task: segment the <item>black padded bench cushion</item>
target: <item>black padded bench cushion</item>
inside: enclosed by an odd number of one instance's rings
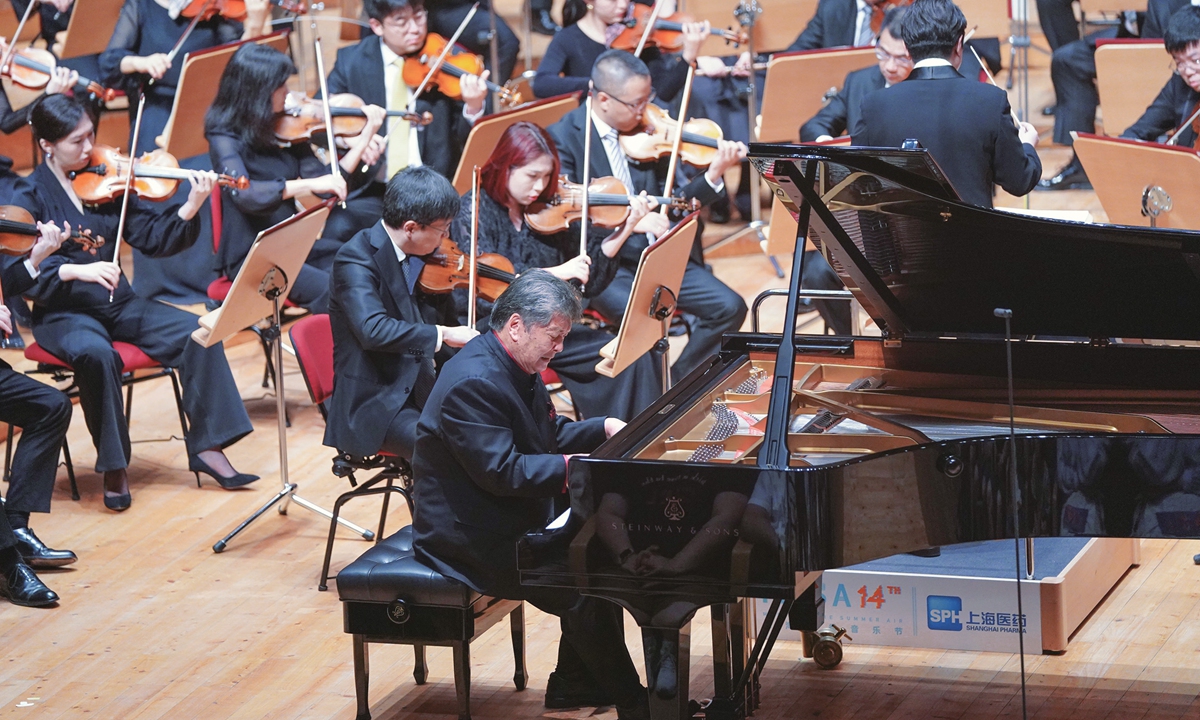
[[[412,531],[410,525],[381,541],[341,571],[337,577],[337,587],[341,601],[388,603],[400,599],[410,604],[463,608],[470,607],[481,595],[459,581],[444,576],[415,559],[412,547]]]

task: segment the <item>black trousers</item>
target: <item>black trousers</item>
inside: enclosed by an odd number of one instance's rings
[[[1051,63],[1051,76],[1056,96],[1055,124],[1053,138],[1054,142],[1065,145],[1072,145],[1071,131],[1093,133],[1095,129],[1095,116],[1099,101],[1096,79],[1095,51],[1097,39],[1117,37],[1118,28],[1108,28],[1081,39],[1067,43],[1053,52]],[[1116,135],[1126,128],[1108,128]]]
[[[0,551],[4,551],[16,546],[16,538],[5,513],[0,513]]]
[[[1079,27],[1072,8],[1074,0],[1037,0],[1037,7],[1040,24],[1052,51],[1080,38]]]
[[[72,405],[66,396],[56,389],[13,370],[5,364],[0,363],[0,421],[22,428],[13,458],[10,481],[4,507],[7,512],[49,512],[60,450],[71,419]],[[0,548],[4,539],[0,537]]]
[[[829,263],[818,250],[807,250],[805,254],[802,278],[803,289],[840,290],[845,289],[843,283]],[[838,300],[813,300],[813,305],[833,332],[838,335],[851,335],[852,329],[850,302]]]
[[[741,296],[720,281],[708,270],[692,261],[686,267],[677,301],[679,309],[694,316],[697,320],[690,329],[690,337],[683,351],[672,367],[672,379],[680,379],[720,349],[722,334],[739,330],[747,313],[747,307]],[[619,322],[623,316],[632,288],[634,272],[629,266],[623,264],[610,284],[600,295],[590,300],[590,305],[612,322]]]
[[[391,422],[385,435],[381,450],[411,461],[415,447],[415,438],[416,426],[421,414],[420,410],[411,395]]]
[[[600,360],[599,350],[614,338],[611,334],[576,324],[565,338],[563,351],[553,358],[549,366],[558,374],[585,418],[600,417],[612,417],[628,421],[662,395],[660,360],[651,353],[646,353],[616,377],[610,378],[596,372],[595,367]]]
[[[497,39],[498,71],[488,78],[501,86],[512,77],[520,47],[520,42],[515,34],[498,15],[496,21]],[[470,10],[471,3],[457,4],[440,3],[427,5],[429,30],[447,38],[451,37]],[[483,58],[486,64],[490,64],[490,49],[487,37],[490,29],[488,5],[486,1],[465,28],[458,42]]]
[[[97,452],[96,472],[127,468],[131,452],[128,428],[124,418],[121,388],[122,361],[111,343],[118,340],[135,344],[150,357],[168,367],[178,368],[181,383],[184,409],[189,421],[187,449],[190,454],[231,445],[253,429],[220,343],[206,349],[189,337],[197,327],[196,315],[128,293],[96,308],[47,312],[35,322],[34,335],[39,345],[73,367],[80,392],[80,403]]]

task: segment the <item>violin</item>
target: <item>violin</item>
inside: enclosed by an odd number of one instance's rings
[[[298,92],[290,92],[285,101],[285,109],[276,121],[275,136],[280,142],[288,144],[311,141],[314,135],[325,133],[325,106],[320,99],[310,98]],[[350,93],[332,95],[329,102],[335,137],[355,137],[361,134],[367,123],[366,113],[362,110],[366,103],[360,98]],[[388,110],[386,116],[402,118],[415,125],[424,126],[432,122],[434,116],[429,112],[419,113],[402,110]]]
[[[570,182],[564,174],[559,180],[557,193],[547,202],[538,202],[527,207],[524,218],[533,230],[542,234],[549,234],[566,230],[572,222],[580,221],[582,214],[582,184]],[[630,197],[628,190],[618,178],[609,176],[592,179],[588,184],[589,223],[594,226],[612,229],[620,226],[628,219],[630,212]],[[696,201],[689,201],[683,198],[652,197],[660,204],[687,211]]]
[[[683,24],[693,22],[694,19],[682,13],[676,13],[665,17],[661,16],[655,21],[654,27],[647,37],[646,46],[655,46],[665,51],[674,52],[681,50],[683,46]],[[621,22],[625,27],[610,45],[611,48],[631,52],[635,51],[640,42],[653,11],[652,6],[630,3],[630,16]],[[748,37],[745,31],[719,28],[710,28],[709,34],[724,38],[726,42],[736,46],[747,43]]]
[[[449,237],[445,237],[435,251],[423,258],[425,264],[418,279],[419,288],[430,294],[446,294],[457,288],[466,288],[469,284],[469,257]],[[477,288],[479,297],[494,302],[516,278],[511,261],[497,253],[486,253],[476,256]]]
[[[1190,127],[1195,138],[1200,138],[1200,102],[1197,102],[1188,112],[1186,119],[1176,128],[1167,133],[1166,145],[1177,145],[1183,132],[1183,131]]]
[[[82,202],[91,205],[101,204],[115,199],[123,194],[128,180],[128,171],[131,164],[130,158],[111,146],[95,145],[88,166],[70,174],[73,189]],[[188,179],[189,171],[181,169],[173,156],[161,149],[144,154],[134,166],[133,190],[140,198],[153,201],[165,200],[174,194],[180,181]],[[245,177],[236,178],[226,175],[218,175],[218,185],[243,190],[249,188],[249,180]]]
[[[476,55],[456,44],[442,61],[441,66],[432,76],[428,84],[431,88],[436,86],[442,94],[456,100],[462,98],[460,80],[465,75],[479,76],[484,70],[483,61]],[[435,33],[429,33],[422,49],[405,59],[402,71],[403,80],[410,87],[419,87],[433,65],[446,47],[448,40]],[[485,82],[489,91],[498,94],[502,103],[511,107],[521,103],[521,94],[506,86],[502,87],[489,80]]]
[[[40,233],[32,215],[21,206],[0,206],[0,255],[20,256],[29,253],[35,245]],[[73,231],[68,239],[77,243],[84,249],[94,254],[97,248],[104,246],[104,238],[92,236],[91,230]]]
[[[913,0],[877,0],[872,6],[870,21],[870,27],[874,35],[878,37],[881,32],[884,18],[888,11],[895,8],[906,7],[912,4]]]
[[[202,22],[218,15],[233,20],[243,21],[248,14],[244,0],[191,0],[179,11],[179,16],[190,18],[199,17]],[[270,4],[277,6],[287,12],[295,14],[305,14],[308,8],[302,0],[269,0]]]
[[[28,89],[39,90],[46,87],[56,69],[56,58],[49,50],[27,47],[13,52],[9,62],[1,73],[8,76],[17,84]],[[76,87],[104,102],[110,102],[116,95],[116,90],[102,86],[97,82],[80,75]]]
[[[627,156],[641,162],[653,161],[670,154],[673,149],[677,124],[663,108],[649,103],[645,109],[640,132],[620,136],[620,145]],[[679,157],[685,162],[696,167],[708,167],[715,156],[719,140],[723,139],[721,128],[713,121],[705,118],[695,118],[684,123]]]

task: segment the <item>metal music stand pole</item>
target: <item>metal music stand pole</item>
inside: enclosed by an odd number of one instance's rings
[[[300,506],[331,519],[333,514],[295,494],[298,485],[289,482],[283,375],[283,357],[280,307],[288,286],[286,275],[278,268],[274,268],[266,273],[258,289],[259,293],[271,301],[273,306],[271,325],[267,332],[272,343],[276,371],[276,402],[281,488],[279,492],[222,539],[213,545],[213,552],[222,553],[230,541],[273,506],[282,501],[278,509],[279,514],[286,515],[289,502],[293,500]],[[374,539],[374,533],[339,517],[338,522],[368,540]]]
[[[677,301],[675,293],[665,286],[659,286],[654,292],[649,312],[650,316],[660,320],[662,326],[661,337],[654,345],[653,352],[659,353],[662,369],[662,386],[664,395],[671,389],[672,384],[669,353],[670,355],[669,332]]]

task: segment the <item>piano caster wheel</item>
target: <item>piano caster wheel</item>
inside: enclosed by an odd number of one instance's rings
[[[819,667],[826,669],[831,669],[837,666],[843,658],[843,651],[841,640],[844,636],[848,641],[853,639],[847,635],[847,630],[834,625],[829,628],[823,628],[814,634],[816,638],[812,650],[812,657]]]

